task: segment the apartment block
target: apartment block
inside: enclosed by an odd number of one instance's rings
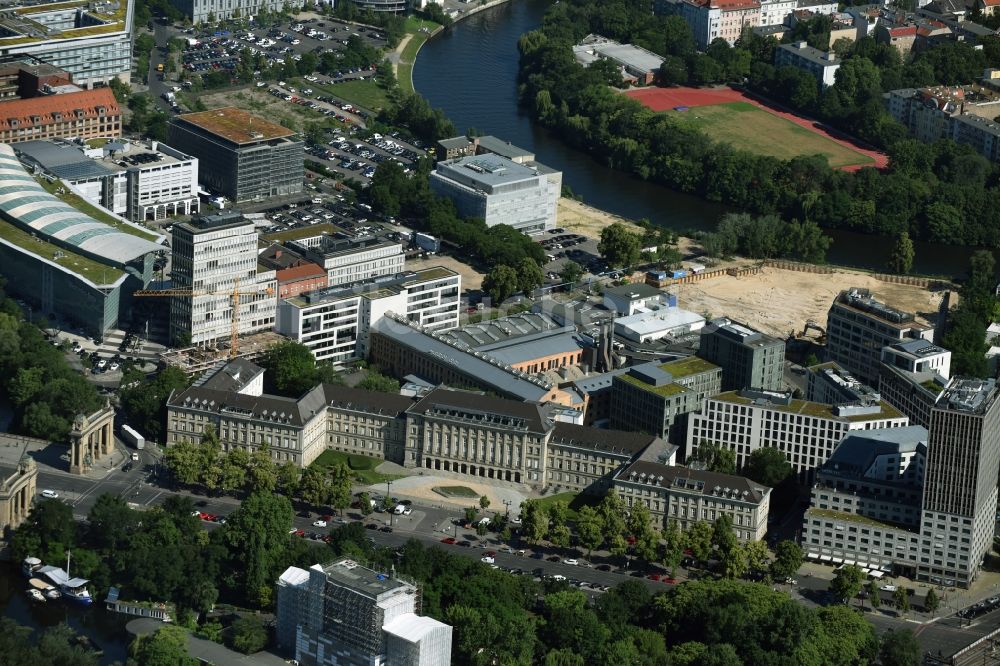
[[[277,331],[308,347],[317,360],[343,361],[367,357],[369,352],[369,332],[373,324],[391,312],[426,330],[444,330],[458,326],[461,285],[461,276],[444,267],[435,267],[343,287],[334,287],[306,293],[280,301],[278,308]]]
[[[697,49],[704,50],[714,39],[721,38],[733,45],[739,38],[744,28],[753,28],[761,25],[762,4],[756,0],[658,0],[654,5],[654,11],[659,14],[674,14],[683,17],[693,31]]]
[[[616,428],[652,434],[673,442],[683,441],[686,430],[688,415],[700,409],[705,399],[721,391],[722,369],[698,357],[689,357],[665,363],[653,362],[631,367],[628,372],[613,376],[610,415],[610,425]]]
[[[797,0],[761,0],[760,21],[759,26],[781,26],[797,7]]]
[[[133,23],[133,0],[125,0],[118,2],[89,2],[85,0],[71,0],[62,2],[7,5],[0,21],[0,57],[15,57],[28,56],[36,58],[68,72],[76,85],[87,88],[105,84],[114,78],[129,83],[132,59]]]
[[[836,82],[835,75],[841,65],[833,51],[825,52],[811,47],[804,41],[779,45],[775,50],[775,67],[791,66],[808,72],[815,78],[822,88],[830,87]]]
[[[830,458],[838,444],[852,431],[909,425],[908,418],[886,402],[832,405],[795,399],[788,393],[743,390],[739,392],[726,392],[706,399],[700,411],[689,415],[685,452],[686,459],[695,453],[700,443],[707,442],[735,450],[737,468],[744,467],[753,451],[763,447],[775,448],[783,452],[802,483],[810,483],[816,469]]]
[[[32,140],[17,144],[15,148],[21,159],[64,181],[90,202],[136,222],[162,220],[170,216],[198,214],[200,208],[198,189],[198,160],[155,140],[147,143],[133,143],[126,141],[114,141],[93,149],[58,141]]]
[[[655,527],[662,530],[667,528],[670,522],[674,522],[683,530],[700,521],[712,522],[724,515],[731,519],[735,536],[742,542],[761,540],[766,536],[771,489],[743,477],[687,468],[645,460],[639,460],[621,470],[614,478],[613,487],[627,509],[643,503],[649,511]]]
[[[784,359],[785,345],[783,341],[755,330],[746,325],[727,318],[720,318],[712,321],[701,329],[698,357],[722,368],[722,391],[750,388],[779,391],[784,388]]]
[[[238,213],[230,212],[206,216],[188,222],[175,224],[172,231],[172,275],[174,288],[192,290],[192,296],[176,296],[171,299],[170,334],[172,340],[189,336],[192,344],[206,343],[230,337],[233,329],[233,294],[239,290],[238,335],[273,329],[275,322],[275,301],[276,283],[274,270],[259,268],[257,258],[258,238],[254,223]]]
[[[121,111],[110,88],[99,88],[94,90],[72,90],[58,94],[0,102],[0,142],[11,144],[26,141],[59,138],[118,138],[122,132]]]
[[[195,24],[207,23],[257,15],[263,8],[270,12],[281,12],[284,6],[284,2],[277,0],[263,0],[259,3],[255,0],[170,0],[170,4],[181,12]]]
[[[168,126],[168,141],[174,147],[200,159],[199,181],[206,187],[236,202],[265,200],[271,197],[296,194],[302,191],[304,175],[304,143],[290,130],[233,106],[207,111],[184,114],[172,118]]]
[[[1000,93],[990,87],[979,85],[965,86],[941,86],[919,89],[910,88],[894,90],[884,94],[885,107],[891,116],[909,129],[915,138],[924,142],[932,142],[942,139],[951,139],[961,144],[970,146],[991,161],[1000,160],[1000,126],[994,121],[1000,114]]]
[[[873,383],[877,381],[881,359],[882,348],[903,341],[913,339],[932,340],[934,330],[927,326],[916,322],[913,314],[900,311],[875,299],[869,290],[853,288],[839,293],[828,312],[826,352],[829,359],[863,381]]]
[[[401,243],[368,236],[359,238],[349,237],[339,230],[329,234],[316,236],[298,241],[288,241],[289,246],[308,260],[320,266],[327,271],[328,284],[332,287],[341,287],[385,276],[394,276],[404,272],[405,254]]]
[[[556,208],[560,194],[556,173],[539,165],[530,166],[519,164],[499,155],[488,153],[438,162],[430,177],[431,190],[437,194],[452,199],[461,217],[483,219],[489,227],[505,224],[525,233],[542,231],[556,227]]]
[[[314,666],[447,666],[451,663],[452,627],[421,615],[420,592],[416,585],[390,572],[382,572],[367,568],[350,559],[342,558],[326,565],[315,564],[307,570],[296,567],[288,567],[277,581],[276,635],[279,647],[300,664]]]

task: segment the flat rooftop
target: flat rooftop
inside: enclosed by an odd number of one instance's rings
[[[320,568],[327,577],[328,581],[345,587],[355,592],[375,598],[387,593],[397,590],[414,589],[412,585],[392,578],[389,574],[375,571],[367,568],[350,559],[341,559],[326,565],[314,565],[313,569]]]
[[[325,234],[331,235],[344,231],[332,223],[325,222],[312,225],[298,227],[278,232],[263,234],[261,236],[261,241],[276,242],[296,241],[319,237]]]
[[[33,4],[6,9],[7,14],[0,19],[0,26],[13,34],[0,38],[0,48],[15,45],[38,42],[66,40],[123,32],[128,28],[127,14],[130,3],[125,0],[115,2],[97,3],[86,0],[43,4]],[[97,24],[65,26],[62,20],[55,19],[58,13],[81,8],[84,14]]]
[[[465,157],[439,162],[437,166],[438,173],[450,177],[454,174],[477,183],[492,187],[536,177],[540,174],[526,166],[514,162],[502,156],[490,153]]]
[[[779,402],[771,402],[761,403],[760,399],[756,400],[741,395],[737,391],[732,391],[719,394],[708,399],[744,405],[757,405],[765,408],[794,414],[852,422],[858,422],[903,417],[902,413],[885,401],[878,402],[879,410],[871,413],[847,415],[839,415],[834,412],[835,405],[796,399],[791,399],[787,405]]]
[[[880,320],[895,327],[902,328],[913,328],[924,330],[928,327],[918,323],[914,320],[914,315],[894,308],[879,301],[866,289],[853,288],[842,292],[837,296],[836,303],[853,309]]]
[[[183,114],[176,117],[176,122],[187,123],[232,142],[241,145],[294,136],[294,132],[278,124],[266,120],[235,107],[224,107],[213,110]]]
[[[407,287],[458,274],[440,265],[416,271],[412,271],[392,276],[387,276],[349,285],[331,287],[314,291],[284,300],[296,308],[308,307],[350,298],[366,298],[372,300],[394,296]]]
[[[45,170],[59,178],[71,181],[78,181],[101,177],[133,168],[142,168],[148,166],[162,166],[180,162],[177,156],[183,154],[168,147],[169,153],[154,149],[138,143],[112,141],[102,146],[103,156],[99,158],[88,157],[80,146],[62,140],[33,140],[13,144],[15,151],[22,157],[38,163]]]
[[[235,211],[225,212],[202,216],[186,222],[179,223],[174,225],[174,230],[183,229],[194,235],[240,226],[253,225],[253,222],[247,219],[241,214]]]

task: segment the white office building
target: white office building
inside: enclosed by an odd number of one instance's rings
[[[505,224],[525,233],[534,233],[556,227],[557,204],[560,194],[561,173],[552,171],[536,163],[532,165],[519,164],[499,155],[488,153],[438,162],[430,177],[430,187],[436,194],[452,199],[461,217],[483,219],[489,227]]]
[[[47,141],[36,140],[18,143],[15,148],[21,159],[68,183],[76,192],[92,203],[133,221],[154,221],[177,215],[191,215],[199,212],[198,181],[198,159],[153,140],[146,144],[113,141],[99,148],[90,149],[61,140]]]
[[[237,329],[239,335],[274,329],[276,302],[276,286],[275,270],[260,270],[257,263],[258,236],[253,222],[234,212],[213,215],[174,225],[172,233],[173,288],[192,289],[192,296],[176,296],[171,299],[170,334],[173,341],[188,335],[192,344],[208,343],[230,338],[234,319],[233,305],[234,291],[239,290],[239,301]]]
[[[367,357],[370,326],[391,312],[427,330],[445,330],[457,327],[459,319],[461,276],[442,266],[375,280],[344,288],[333,287],[308,293],[282,301],[278,308],[277,331],[309,348],[317,360],[343,361]]]
[[[340,287],[386,276],[396,276],[404,271],[405,254],[401,243],[379,239],[374,237],[351,238],[341,234],[313,237],[307,242],[296,241],[290,246],[301,254],[308,260],[326,269],[329,287]]]
[[[763,447],[775,448],[783,452],[802,483],[811,481],[815,470],[829,459],[838,444],[852,431],[909,425],[909,419],[887,403],[833,405],[794,399],[791,394],[768,391],[743,390],[738,392],[726,392],[705,400],[700,411],[689,415],[685,451],[686,458],[693,455],[701,442],[708,442],[735,450],[737,468],[743,468],[753,451]]]
[[[133,0],[102,1],[70,0],[71,1],[17,6],[6,6],[0,18],[0,57],[30,55],[70,73],[76,85],[87,88],[106,83],[115,78],[129,83],[132,60],[132,42]]]

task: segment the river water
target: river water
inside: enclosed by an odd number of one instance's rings
[[[420,51],[413,74],[415,87],[434,107],[441,108],[461,133],[474,127],[480,134],[491,134],[533,151],[539,161],[564,172],[563,181],[589,205],[632,219],[646,218],[679,231],[712,229],[726,209],[607,168],[589,156],[570,147],[533,122],[517,105],[518,40],[520,35],[539,26],[550,0],[515,0],[464,19],[427,42]],[[837,230],[829,232],[834,241],[827,258],[831,263],[883,270],[891,247],[891,239]],[[959,275],[965,271],[971,249],[916,242],[915,272],[938,275]]]
[[[0,561],[0,616],[12,618],[22,625],[30,627],[38,632],[65,622],[79,634],[86,636],[104,652],[100,664],[125,663],[129,640],[124,627],[131,617],[105,612],[103,604],[95,602],[89,609],[62,599],[40,603],[31,602],[27,596],[28,580],[21,575],[19,564]],[[4,661],[0,655],[0,664]]]

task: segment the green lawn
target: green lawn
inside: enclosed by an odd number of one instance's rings
[[[401,478],[401,475],[390,475],[378,473],[375,468],[384,461],[378,458],[330,450],[326,450],[317,457],[311,465],[325,468],[339,464],[346,464],[360,483],[371,485]]]
[[[303,83],[303,85],[319,90],[371,111],[377,111],[389,105],[388,93],[373,79],[366,79],[327,85]]]
[[[547,509],[557,502],[565,502],[569,507],[569,519],[574,522],[577,518],[577,511],[582,507],[586,505],[595,506],[599,504],[602,498],[600,496],[566,492],[539,498],[538,504]]]
[[[670,110],[664,112],[679,122],[699,130],[716,141],[730,144],[736,148],[785,160],[798,156],[820,154],[826,156],[831,167],[836,168],[853,165],[867,165],[875,163],[873,159],[827,138],[746,102],[733,102],[723,104],[695,107],[683,112]]]
[[[455,498],[479,499],[480,495],[475,491],[465,486],[440,486],[432,488],[434,491],[446,497]]]

